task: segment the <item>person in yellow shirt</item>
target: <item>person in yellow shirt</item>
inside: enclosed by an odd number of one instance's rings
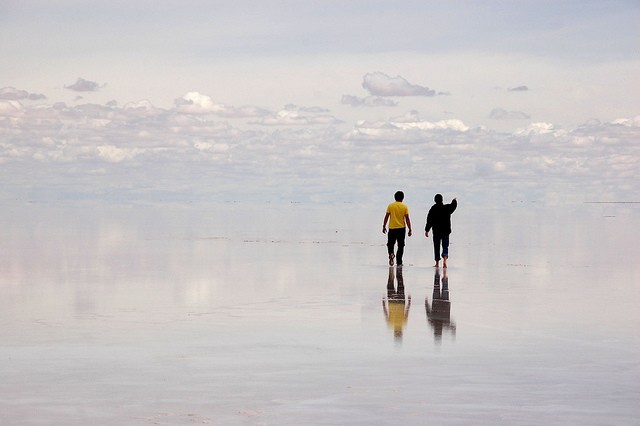
[[[403,203],[404,195],[403,191],[398,191],[394,194],[395,202],[388,205],[385,217],[383,223],[383,228],[382,232],[388,235],[387,244],[389,259],[389,265],[393,267],[394,261],[394,256],[397,260],[397,265],[402,267],[403,261],[403,257],[405,242],[406,229],[408,226],[408,236],[412,236],[412,230],[408,207]],[[397,241],[398,246],[396,255],[394,255],[394,248]],[[387,222],[389,222],[389,232],[387,233]]]

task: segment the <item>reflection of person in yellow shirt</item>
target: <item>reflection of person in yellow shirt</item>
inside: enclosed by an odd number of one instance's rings
[[[397,268],[396,272],[396,276],[398,284],[396,289],[394,285],[394,268],[390,267],[387,285],[387,299],[382,301],[385,318],[389,326],[394,332],[394,337],[397,343],[401,343],[403,334],[403,329],[406,325],[408,320],[409,311],[411,304],[411,295],[406,302],[405,300],[404,285],[402,273],[402,268]]]
[[[394,195],[395,202],[388,205],[383,224],[383,233],[387,233],[386,223],[389,221],[389,229],[387,241],[387,245],[389,257],[389,265],[393,266],[395,256],[397,259],[397,265],[400,266],[403,264],[403,256],[405,243],[406,227],[408,227],[408,236],[412,236],[412,230],[408,207],[403,203],[404,195],[403,191],[397,191]],[[394,248],[397,241],[398,246],[397,253],[394,256]]]

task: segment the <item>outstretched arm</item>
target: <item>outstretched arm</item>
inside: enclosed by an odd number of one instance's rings
[[[452,213],[456,210],[457,206],[457,199],[455,198],[453,198],[452,202],[450,204],[450,213]]]
[[[429,316],[431,314],[432,310],[430,305],[429,304],[428,299],[429,298],[425,297],[425,305],[427,316]]]

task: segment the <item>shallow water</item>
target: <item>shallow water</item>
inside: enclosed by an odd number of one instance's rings
[[[231,204],[178,206],[31,205],[6,207],[2,210],[0,273],[0,419],[2,424],[363,424],[636,424],[640,418],[640,309],[640,250],[637,244],[640,210],[637,205],[582,205],[554,208],[518,203],[492,209],[463,206],[454,214],[450,266],[446,271],[433,269],[431,240],[424,238],[422,213],[412,212],[415,235],[408,239],[403,272],[386,264],[385,237],[380,231],[384,210],[349,204],[324,205]],[[397,293],[398,277],[405,291]]]

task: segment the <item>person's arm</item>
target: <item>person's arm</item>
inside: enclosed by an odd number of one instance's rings
[[[430,306],[428,301],[428,297],[425,297],[425,306],[427,315],[429,318],[432,312],[431,306]]]
[[[428,237],[429,230],[430,230],[432,226],[431,223],[431,210],[430,210],[427,216],[427,219],[425,227],[425,237]]]
[[[387,212],[384,218],[383,225],[383,229],[382,231],[385,235],[387,230],[386,228],[386,225],[388,220],[390,216],[390,214],[391,213]]]
[[[412,228],[410,218],[408,212],[405,216],[405,219],[408,226],[408,236],[410,237],[412,234]]]
[[[452,213],[456,210],[457,206],[457,199],[455,198],[453,198],[452,202],[450,204],[450,213]]]
[[[411,304],[411,297],[409,294],[408,299],[408,303],[406,307],[405,314],[405,321],[408,320],[409,312]]]

